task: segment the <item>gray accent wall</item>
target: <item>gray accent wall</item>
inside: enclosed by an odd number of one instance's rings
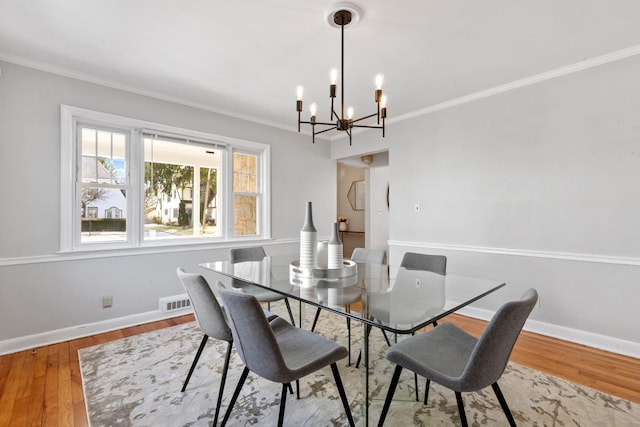
[[[534,80],[528,85],[438,109],[410,119],[388,124],[384,145],[388,147],[391,190],[390,229],[390,263],[397,265],[405,251],[447,254],[449,272],[506,280],[507,287],[473,305],[478,312],[490,313],[507,299],[518,298],[527,287],[537,287],[541,301],[532,314],[529,329],[640,357],[640,177],[640,55],[545,80]],[[382,146],[377,135],[354,136],[354,155]],[[342,156],[345,148],[336,140],[331,150],[334,157]],[[422,206],[419,215],[413,211],[417,202]]]
[[[184,293],[175,272],[177,266],[196,272],[198,263],[226,258],[230,245],[264,244],[268,253],[296,251],[306,200],[313,201],[315,223],[320,236],[328,236],[336,213],[336,165],[329,155],[329,144],[311,144],[309,137],[225,116],[207,111],[53,74],[6,62],[0,62],[0,204],[0,342],[67,328],[81,328],[92,324],[130,317],[134,322],[142,313],[157,312],[159,297]],[[62,104],[271,145],[272,240],[256,242],[245,241],[204,246],[177,247],[167,250],[138,249],[126,251],[106,251],[90,254],[59,254],[60,192],[60,108]],[[103,309],[100,302],[103,295],[113,295],[113,308]]]

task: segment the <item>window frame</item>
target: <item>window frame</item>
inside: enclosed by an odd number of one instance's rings
[[[121,116],[62,104],[61,109],[60,236],[60,253],[160,247],[187,245],[208,245],[238,241],[271,239],[270,148],[267,144],[224,136]],[[213,237],[202,236],[144,241],[144,166],[143,135],[150,131],[167,135],[174,135],[186,139],[192,139],[211,144],[212,148],[224,148],[222,159],[222,185],[219,205],[223,205],[222,222],[219,236]],[[81,243],[81,237],[77,177],[81,152],[81,145],[78,138],[78,131],[80,125],[126,133],[126,180],[128,184],[127,205],[127,223],[126,242]],[[256,155],[258,164],[257,234],[235,236],[234,229],[233,152]]]

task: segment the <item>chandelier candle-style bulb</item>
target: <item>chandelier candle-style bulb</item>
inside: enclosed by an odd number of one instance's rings
[[[310,120],[312,124],[316,122],[317,105],[316,103],[312,103],[310,106]]]
[[[297,98],[296,107],[296,111],[300,113],[302,110],[302,106],[303,106],[302,102],[303,92],[303,86],[297,86],[296,90]]]
[[[379,90],[381,90],[384,77],[382,74],[377,74],[375,78],[376,89]]]
[[[353,107],[348,107],[347,110],[347,119],[352,120],[353,118],[354,111]]]

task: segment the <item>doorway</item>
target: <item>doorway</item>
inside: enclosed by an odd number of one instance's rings
[[[337,167],[337,217],[347,218],[346,230],[340,233],[344,251],[344,257],[349,258],[355,247],[364,247],[370,249],[380,249],[388,251],[389,229],[389,208],[387,202],[389,179],[388,152],[383,152],[339,160]]]

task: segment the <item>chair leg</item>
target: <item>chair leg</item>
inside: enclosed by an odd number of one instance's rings
[[[321,311],[321,309],[322,308],[318,307],[316,312],[314,318],[311,329],[310,329],[312,333],[314,331]]]
[[[226,353],[222,376],[218,395],[217,404],[216,408],[213,422],[213,426],[217,425],[218,418],[222,400],[224,388],[226,381],[227,374],[232,350],[233,343],[232,341],[228,343],[227,353]]]
[[[249,368],[245,367],[242,373],[235,389],[233,395],[221,424],[221,427],[224,427],[226,424],[230,415],[232,409],[242,388],[245,381],[249,372]]]
[[[428,397],[430,384],[430,380],[428,378],[426,379],[425,390],[424,405],[426,406],[428,403]]]
[[[392,399],[396,389],[402,368],[400,365],[396,365],[396,367],[389,387],[380,418],[378,423],[378,427],[382,427],[388,411]]]
[[[468,425],[464,408],[464,405],[461,394],[460,392],[455,392],[457,402],[459,411],[460,418],[462,427],[468,427]]]
[[[417,373],[414,372],[414,385],[416,402],[419,402],[419,393],[418,378]],[[413,336],[415,335],[415,331],[412,335]],[[396,335],[397,337],[397,334]]]
[[[285,297],[284,301],[290,317],[291,323],[294,327],[295,326],[295,322],[293,314],[287,297],[286,299]]]
[[[290,394],[293,394],[293,389],[290,383],[288,384],[287,385],[288,389]]]
[[[496,381],[495,383],[492,384],[492,387],[508,420],[511,427],[517,427],[514,419],[509,408],[505,399]]]
[[[279,413],[278,423],[278,427],[282,427],[283,426],[283,422],[285,409],[287,390],[287,384],[283,384],[282,387],[281,399]]]
[[[186,388],[192,374],[196,366],[200,356],[207,342],[208,338],[209,337],[205,334],[201,342],[193,361],[190,369],[183,385],[181,392],[184,392]]]
[[[346,396],[337,365],[336,363],[332,363],[331,367],[335,382],[347,416],[350,426],[354,427],[355,425],[350,409],[349,403]]]
[[[300,398],[300,387],[299,380],[296,380],[296,388],[297,400],[301,399]]]

